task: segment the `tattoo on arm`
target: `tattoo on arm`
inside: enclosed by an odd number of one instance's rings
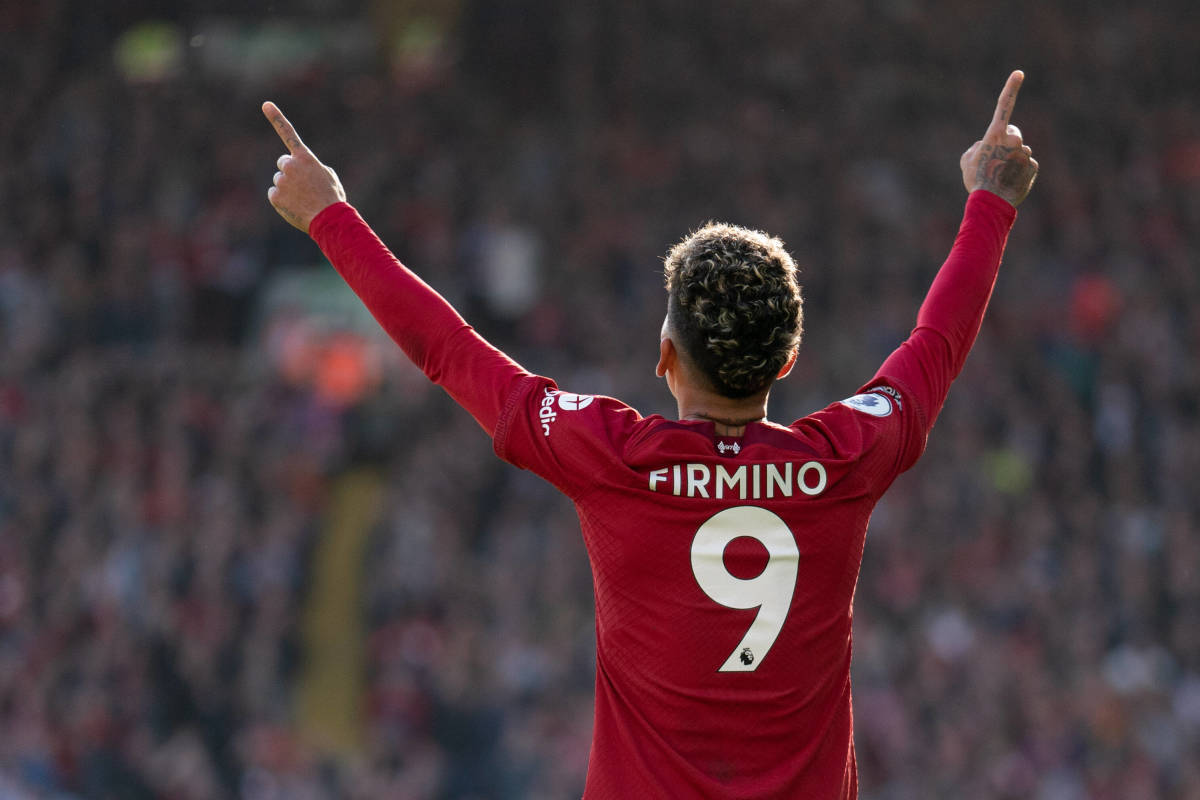
[[[294,226],[302,230],[305,230],[300,217],[289,209],[279,206],[275,206],[276,209],[284,219]]]

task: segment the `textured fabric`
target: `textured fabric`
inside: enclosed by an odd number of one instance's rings
[[[852,603],[871,510],[895,477],[915,462],[981,324],[1015,210],[987,191],[970,195],[959,234],[921,309],[914,332],[855,395],[789,425],[751,423],[742,437],[718,437],[712,423],[643,417],[616,399],[563,392],[549,379],[529,374],[478,337],[438,295],[397,263],[352,209],[343,204],[324,211],[312,225],[313,236],[343,276],[410,357],[493,433],[497,455],[550,481],[575,501],[592,568],[596,611],[597,663],[594,734],[585,799],[628,798],[856,798],[857,791],[850,681]]]

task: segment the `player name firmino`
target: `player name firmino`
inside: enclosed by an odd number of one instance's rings
[[[795,489],[808,496],[818,496],[827,487],[827,475],[824,466],[815,460],[800,464],[794,462],[742,465],[731,471],[720,463],[714,467],[701,463],[676,464],[649,472],[649,490],[657,492],[669,492],[677,496],[710,498],[767,499],[792,497]]]

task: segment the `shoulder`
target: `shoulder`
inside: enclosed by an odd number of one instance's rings
[[[532,411],[536,409],[537,423],[546,439],[552,437],[556,428],[569,429],[579,434],[589,433],[607,438],[622,438],[631,434],[643,419],[636,409],[615,398],[603,395],[577,393],[560,389],[551,380],[543,379],[542,384],[534,386],[527,410]]]
[[[854,394],[837,401],[814,413],[793,422],[790,428],[807,439],[827,449],[828,455],[839,458],[857,459],[877,456],[891,463],[898,454],[908,450],[912,432],[919,429],[918,410],[901,385],[889,380],[863,386]]]
[[[505,460],[547,476],[569,470],[573,473],[597,467],[602,463],[621,459],[628,441],[648,422],[633,408],[618,399],[604,395],[580,393],[564,390],[549,378],[532,375],[522,381],[513,393],[498,425],[494,441],[495,451]]]

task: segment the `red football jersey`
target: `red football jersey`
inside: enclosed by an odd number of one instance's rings
[[[597,672],[593,741],[585,799],[852,798],[857,796],[850,681],[852,603],[871,509],[896,476],[915,462],[980,326],[1015,210],[997,196],[979,190],[969,197],[960,234],[921,309],[913,332],[857,394],[789,425],[750,423],[742,437],[719,437],[712,423],[645,417],[615,399],[560,391],[552,380],[530,374],[482,340],[436,293],[398,263],[347,204],[332,206],[314,220],[311,233],[347,281],[418,366],[444,387],[493,435],[497,455],[546,478],[575,502],[592,568],[596,606]]]

